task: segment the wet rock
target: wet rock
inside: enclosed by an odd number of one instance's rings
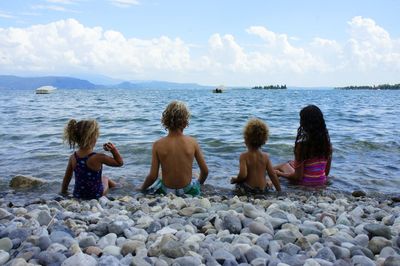
[[[12,188],[18,188],[16,189],[23,188],[30,188],[38,186],[43,184],[47,182],[47,181],[43,179],[30,176],[17,175],[10,180],[9,186]]]
[[[352,192],[352,196],[355,197],[365,197],[366,195],[366,193],[364,191],[360,190],[356,190]]]

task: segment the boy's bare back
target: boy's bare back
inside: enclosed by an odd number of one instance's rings
[[[244,163],[247,173],[246,177],[243,181],[251,187],[254,188],[258,188],[264,190],[267,185],[267,181],[265,175],[267,168],[268,170],[269,159],[267,154],[258,150],[256,151],[248,151],[244,153],[240,156],[240,164]]]
[[[170,188],[181,188],[186,186],[192,181],[192,167],[196,152],[199,148],[195,139],[191,137],[180,134],[169,134],[169,135],[155,142],[154,148],[161,163],[163,184]]]

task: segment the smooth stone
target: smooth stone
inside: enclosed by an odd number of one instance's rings
[[[121,255],[121,248],[116,246],[108,246],[104,248],[103,249],[103,254],[115,256],[117,257]]]
[[[15,239],[17,238],[21,240],[21,241],[25,241],[28,237],[29,236],[31,235],[30,230],[23,228],[18,228],[11,231],[8,236],[11,239]]]
[[[168,227],[165,227],[157,231],[156,234],[160,235],[169,234],[174,234],[178,232],[179,231],[175,229],[167,226]]]
[[[178,197],[176,198],[171,201],[170,200],[169,207],[172,209],[180,210],[181,209],[187,206],[187,205],[184,199],[180,197]]]
[[[303,266],[320,266],[320,265],[315,259],[309,258],[311,259],[307,259],[304,264]]]
[[[299,255],[292,256],[282,252],[278,253],[278,259],[282,260],[280,261],[287,264],[288,265],[293,266],[297,266],[304,265],[304,264],[307,259],[307,257],[303,255]]]
[[[176,258],[184,256],[187,251],[187,247],[183,244],[180,242],[173,240],[166,242],[161,248],[161,253],[170,258]]]
[[[327,261],[334,262],[336,259],[336,257],[332,250],[328,247],[325,247],[321,249],[317,252],[317,255],[313,258],[319,258]]]
[[[351,226],[351,223],[347,217],[347,214],[346,213],[342,213],[338,218],[336,222],[337,225],[342,225]]]
[[[7,237],[5,238],[0,239],[0,250],[5,250],[3,251],[9,252],[13,247],[13,243],[11,239]]]
[[[64,231],[54,231],[50,233],[50,238],[52,242],[62,243],[64,238],[67,238],[72,239],[73,237],[68,233]]]
[[[353,266],[354,265],[371,266],[376,266],[376,265],[373,260],[372,260],[369,258],[364,256],[356,255],[357,256],[353,256],[351,260]]]
[[[246,203],[243,207],[243,214],[248,217],[254,219],[261,216],[260,211],[257,210],[252,204]]]
[[[48,247],[47,251],[53,253],[57,253],[61,252],[60,253],[64,252],[68,250],[65,246],[59,243],[53,243]]]
[[[340,260],[336,260],[332,265],[333,266],[352,266],[348,260],[338,259]]]
[[[55,253],[47,251],[41,251],[37,258],[40,265],[59,265],[64,261],[68,258],[63,254],[61,253]]]
[[[399,247],[400,249],[400,236],[398,236],[396,240],[397,247]]]
[[[379,255],[379,257],[384,258],[386,258],[390,256],[394,256],[398,254],[397,253],[392,247],[384,247],[381,251]]]
[[[352,257],[357,255],[366,256],[371,259],[374,259],[374,254],[367,248],[362,247],[358,246],[355,246],[350,249],[351,254],[351,258]]]
[[[41,250],[44,251],[42,250],[47,250],[47,248],[51,245],[51,241],[49,237],[50,236],[45,235],[40,237],[39,237],[38,241],[38,245]]]
[[[104,236],[108,234],[108,223],[102,222],[98,222],[100,223],[97,223],[95,227],[92,230],[96,235],[102,237],[100,236]]]
[[[334,246],[330,246],[330,248],[334,254],[337,260],[338,259],[343,259],[350,258],[350,256],[351,254],[349,249],[342,247],[338,247],[340,246],[332,245]]]
[[[33,266],[33,264],[28,264],[24,258],[16,258],[9,262],[9,266]]]
[[[0,250],[0,265],[2,265],[6,263],[9,259],[10,258],[10,254],[7,252],[3,250]]]
[[[111,255],[102,255],[98,262],[98,266],[121,266],[120,261],[115,257]]]
[[[61,265],[62,266],[96,266],[97,264],[97,260],[92,257],[86,254],[82,253],[78,253],[74,255],[65,260]]]
[[[272,257],[266,253],[261,247],[254,245],[256,246],[253,246],[245,252],[245,256],[247,260],[247,261],[251,263],[254,259],[259,258],[264,258],[268,260]]]
[[[102,253],[102,252],[101,248],[100,248],[96,246],[90,246],[86,248],[85,247],[84,251],[86,254],[91,255],[96,255],[98,258]]]
[[[229,252],[224,249],[217,249],[212,253],[212,257],[221,265],[223,265],[226,260],[236,260],[235,256],[233,255]]]
[[[49,224],[52,219],[52,218],[49,212],[45,210],[41,210],[38,214],[37,220],[41,226],[45,225],[46,226]]]
[[[251,222],[248,227],[251,233],[253,233],[257,235],[261,235],[265,233],[273,234],[269,228],[263,224],[258,222]]]
[[[43,179],[30,176],[16,175],[18,176],[15,176],[10,180],[9,185],[12,188],[29,188],[41,185],[47,182],[47,181]]]
[[[270,235],[266,234],[262,234],[262,235],[258,237],[256,241],[256,245],[260,246],[264,251],[267,251],[268,250],[271,237]]]
[[[368,224],[364,226],[364,230],[368,231],[370,233],[371,237],[371,238],[375,236],[379,236],[383,237],[387,239],[392,239],[390,227],[386,226],[387,225],[375,224]]]
[[[228,214],[223,218],[224,224],[224,228],[228,230],[231,234],[239,234],[242,228],[242,224],[240,219],[237,216]]]
[[[79,240],[79,247],[84,249],[85,248],[90,246],[94,246],[96,245],[96,241],[94,237],[92,236],[89,236],[85,237]]]
[[[305,250],[305,251],[311,248],[311,244],[309,240],[305,237],[301,237],[297,239],[295,243],[298,246],[303,250]]]
[[[369,241],[368,248],[369,249],[375,254],[379,254],[384,247],[391,246],[392,244],[393,243],[384,237],[376,236]]]
[[[12,218],[13,215],[5,209],[1,208],[0,209],[0,220]]]
[[[152,264],[147,261],[146,262],[146,258],[143,258],[141,257],[136,256],[132,258],[130,265],[133,266],[152,266]],[[149,259],[148,257],[147,259]],[[150,259],[149,261],[151,261]]]
[[[156,221],[152,221],[154,222],[151,222],[149,226],[148,226],[146,230],[148,234],[153,233],[154,233],[162,229],[162,227],[160,223],[161,222]]]
[[[180,266],[197,266],[202,264],[202,261],[197,257],[189,256],[185,256],[183,257],[177,258],[174,260],[172,265],[175,266],[175,265]]]
[[[298,254],[301,250],[302,249],[298,246],[292,243],[289,243],[285,245],[281,250],[281,251],[293,256],[294,255]]]
[[[360,246],[365,247],[367,247],[369,242],[369,237],[365,234],[361,234],[357,235],[354,239],[356,243]]]
[[[129,227],[127,223],[123,221],[114,221],[107,225],[108,231],[110,233],[115,233],[117,235],[121,235],[125,229],[127,229]]]
[[[297,238],[297,237],[291,230],[285,229],[280,229],[274,236],[274,240],[282,240],[284,244],[291,243],[295,242]]]
[[[270,260],[263,258],[258,258],[254,259],[251,263],[251,266],[263,266],[270,265],[269,263],[268,265],[269,261]]]
[[[116,242],[117,238],[117,235],[115,233],[111,233],[104,236],[98,241],[97,246],[98,246],[102,249],[108,246],[114,246]]]
[[[394,255],[396,256],[391,256],[387,257],[383,265],[384,266],[399,266],[400,264],[400,256],[398,255]]]
[[[139,248],[143,248],[145,247],[145,243],[139,241],[133,240],[129,240],[122,245],[121,250],[121,254],[124,256],[131,254],[135,256],[138,249]]]

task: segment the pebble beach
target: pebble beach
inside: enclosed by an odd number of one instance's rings
[[[197,198],[183,198],[172,195],[154,196],[139,194],[129,196],[103,197],[98,200],[80,201],[50,193],[25,201],[23,195],[13,192],[5,193],[0,201],[0,265],[61,265],[65,266],[90,265],[154,265],[158,266],[175,265],[277,265],[281,266],[288,265],[400,265],[400,204],[393,199],[344,194],[337,192],[316,191],[312,192],[290,192],[280,195],[273,193],[260,196],[233,196],[213,195]]]

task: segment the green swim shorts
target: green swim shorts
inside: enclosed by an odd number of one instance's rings
[[[183,188],[179,189],[172,189],[167,187],[163,184],[162,179],[158,179],[153,185],[146,190],[147,193],[152,194],[163,194],[165,195],[169,193],[176,194],[174,195],[181,196],[187,195],[196,196],[200,196],[201,192],[200,188],[201,186],[198,180],[194,178],[193,178],[190,184]]]

